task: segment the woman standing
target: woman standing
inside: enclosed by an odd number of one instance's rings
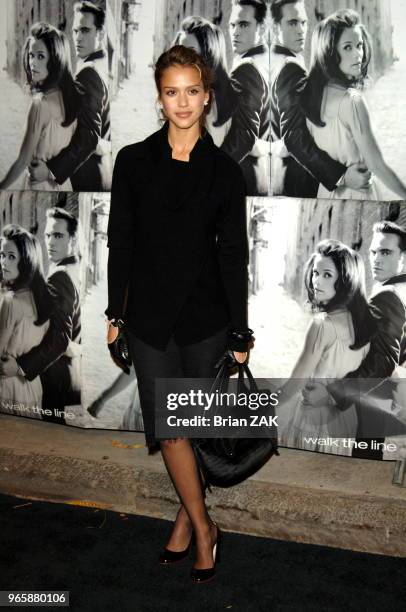
[[[8,225],[3,230],[0,236],[0,257],[1,285],[7,290],[0,304],[0,356],[12,355],[15,359],[40,344],[48,328],[51,311],[51,296],[43,273],[41,250],[34,236],[20,226]],[[29,380],[23,376],[14,376],[10,377],[0,377],[0,411],[36,418],[42,418],[35,407],[41,407],[42,395],[42,385],[39,377]]]
[[[39,23],[32,26],[30,34],[25,44],[23,54],[23,64],[30,90],[33,97],[28,114],[25,132],[19,154],[0,184],[0,189],[8,189],[28,167],[32,160],[36,158],[46,161],[56,155],[69,144],[76,127],[76,118],[79,99],[71,69],[70,50],[68,41],[64,34],[49,24]],[[59,186],[54,182],[49,180],[38,183],[32,183],[27,180],[26,188],[38,190],[73,190],[69,179]]]
[[[166,118],[165,126],[144,141],[124,148],[118,154],[114,171],[108,234],[109,258],[108,270],[109,304],[106,313],[109,319],[124,319],[129,330],[130,350],[137,376],[147,444],[151,451],[157,446],[154,431],[154,406],[155,378],[212,377],[215,372],[215,364],[227,348],[232,349],[237,360],[244,362],[250,337],[247,325],[247,267],[248,251],[246,230],[245,187],[239,166],[215,146],[204,125],[205,119],[210,110],[212,77],[211,69],[194,50],[178,44],[161,55],[154,69],[159,103]],[[159,440],[163,459],[181,502],[173,530],[159,562],[167,564],[188,555],[193,533],[196,544],[196,559],[191,578],[197,583],[213,579],[220,532],[208,515],[194,454],[188,439]],[[117,331],[110,324],[109,341],[115,338]]]
[[[312,58],[307,85],[303,93],[302,102],[308,121],[308,127],[318,147],[328,153],[330,157],[347,166],[358,163],[365,163],[366,167],[390,189],[402,199],[406,199],[406,186],[386,163],[372,128],[370,117],[362,89],[368,74],[368,68],[371,58],[371,44],[368,32],[355,11],[345,9],[334,13],[319,23],[314,32],[312,42]],[[377,184],[373,180],[368,190],[356,191],[341,185],[331,193],[321,185],[318,192],[318,197],[325,198],[381,200]]]

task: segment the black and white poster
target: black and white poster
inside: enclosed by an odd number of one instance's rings
[[[176,43],[191,47],[200,53],[214,71],[214,100],[207,122],[207,127],[216,144],[240,164],[244,174],[249,196],[267,196],[270,192],[269,40],[269,2],[261,0],[253,5],[233,4],[232,0],[191,2],[167,0],[152,1],[127,5],[126,22],[130,27],[124,28],[118,14],[115,14],[116,31],[110,35],[109,44],[114,48],[112,65],[113,91],[117,93],[112,106],[113,154],[117,153],[122,146],[145,138],[160,127],[163,119],[159,108],[152,67],[160,54]]]
[[[406,18],[406,4],[401,0],[350,0],[338,3],[332,0],[306,0],[304,3],[272,3],[271,96],[272,168],[272,195],[377,201],[406,199],[406,172],[403,156],[406,128],[403,99],[406,91],[406,47],[404,37],[404,25]]]
[[[79,195],[30,192],[3,192],[0,196],[1,225],[0,236],[1,301],[0,306],[0,350],[2,357],[0,365],[0,412],[59,423],[74,424],[81,411],[82,374],[81,370],[82,352],[82,326],[81,309],[85,293],[87,262],[85,233],[89,231],[89,217],[85,206],[79,206]]]
[[[0,265],[1,287],[0,320],[0,350],[2,357],[0,365],[0,412],[74,426],[109,429],[143,430],[135,375],[133,369],[129,376],[118,369],[112,360],[106,346],[106,326],[104,314],[107,292],[107,224],[110,196],[104,193],[64,194],[33,192],[3,192],[0,197]]]
[[[105,0],[97,1],[87,8],[73,0],[44,0],[40,2],[20,0],[4,0],[0,5],[0,79],[2,120],[0,130],[0,188],[45,191],[105,191],[110,189],[112,170],[110,120],[110,102],[107,49],[107,25]]]
[[[406,439],[406,410],[403,362],[405,358],[404,347],[406,260],[405,205],[400,203],[378,203],[340,201],[333,204],[324,200],[270,198],[264,201],[262,224],[266,237],[257,274],[264,279],[261,293],[251,301],[251,320],[256,329],[260,330],[252,358],[262,362],[261,376],[285,379],[280,403],[277,409],[279,421],[278,435],[281,446],[351,456],[379,459],[394,459],[399,456]],[[345,384],[348,376],[353,380],[369,379],[374,389],[363,412],[365,423],[361,429],[360,412],[354,401],[344,407],[333,391],[332,382]],[[372,431],[367,422],[376,414],[376,407],[383,424],[374,428],[375,437],[362,435],[362,431]],[[388,430],[388,424],[401,435],[396,438],[377,434]],[[358,446],[364,453],[355,454]]]
[[[133,368],[127,376],[114,365],[106,345],[107,267],[107,226],[110,206],[111,160],[124,145],[143,140],[163,125],[152,67],[162,52],[177,43],[199,50],[214,70],[214,102],[207,124],[215,143],[240,163],[249,189],[247,212],[250,249],[249,274],[249,320],[257,338],[249,362],[258,378],[290,379],[299,363],[303,368],[309,362],[302,350],[308,327],[331,314],[311,302],[304,278],[308,261],[328,257],[317,250],[323,240],[330,241],[361,269],[356,281],[365,288],[365,309],[379,287],[394,283],[396,296],[400,299],[404,261],[400,238],[406,224],[403,199],[405,124],[406,55],[401,26],[406,22],[406,2],[373,0],[343,3],[309,0],[285,4],[278,15],[269,1],[249,3],[164,0],[144,2],[95,2],[92,11],[81,12],[74,0],[4,0],[0,7],[0,88],[2,120],[0,130],[0,245],[1,293],[0,316],[0,412],[80,427],[143,431],[136,377]],[[360,57],[349,62],[355,81],[361,73],[366,88],[343,87],[343,82],[331,81],[333,103],[345,92],[355,103],[351,117],[357,122],[369,118],[374,140],[362,128],[355,134],[348,123],[345,131],[327,139],[327,144],[375,143],[374,154],[334,159],[312,157],[310,174],[296,154],[298,145],[302,156],[314,150],[299,129],[304,120],[314,142],[317,134],[295,107],[283,108],[275,83],[282,65],[305,76],[311,70],[312,57],[321,57],[322,43],[332,48],[326,32],[333,32],[339,49],[333,55],[344,70],[346,53]],[[301,428],[303,389],[284,408],[281,446],[351,455],[353,448],[307,443],[288,433]],[[374,224],[383,222],[399,226],[400,235],[387,233],[399,258],[389,278],[380,277],[371,259]],[[362,365],[373,345],[371,330],[356,352],[346,346],[342,356],[327,354],[334,366],[326,372],[321,365],[302,376],[343,379]],[[396,391],[381,407],[395,418],[403,420],[402,382],[391,382]],[[362,436],[355,417],[351,423],[347,410],[340,437],[357,441]],[[392,437],[385,436],[373,458],[394,459],[403,441],[395,439],[396,452],[387,448]],[[402,380],[403,370],[401,351],[390,375],[380,371],[373,376]],[[355,323],[347,314],[343,325],[350,338]],[[310,432],[314,440],[333,433],[327,428]],[[316,108],[330,114],[323,91]],[[402,348],[403,336],[393,337],[393,344]],[[293,108],[294,131],[286,122]],[[319,49],[312,52],[312,40],[320,40]],[[277,119],[275,109],[283,111]]]

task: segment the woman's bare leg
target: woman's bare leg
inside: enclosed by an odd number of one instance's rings
[[[208,514],[205,504],[196,461],[189,440],[184,439],[161,441],[161,451],[166,467],[188,516],[196,537],[196,561],[194,567],[198,569],[205,569],[213,566],[213,548],[217,531]],[[183,550],[187,545],[188,541],[185,546],[182,542]]]
[[[181,504],[168,542],[166,548],[175,552],[181,552],[187,548],[191,540],[193,528],[188,515],[184,506]]]

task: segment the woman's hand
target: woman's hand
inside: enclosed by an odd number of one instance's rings
[[[123,320],[118,320],[117,323],[113,320],[107,322],[107,344],[112,358],[115,364],[128,375],[130,374],[131,359],[129,351],[128,342],[126,335],[123,329],[124,325]]]
[[[34,158],[31,162],[29,166],[29,171],[30,183],[33,184],[50,180],[50,175],[49,170],[44,160],[36,158]]]
[[[69,341],[68,346],[65,352],[65,356],[69,357],[70,358],[81,357],[83,352],[83,348],[82,345],[73,341]]]
[[[95,151],[96,155],[102,156],[105,155],[110,155],[112,151],[112,149],[111,142],[105,139],[101,138],[98,141],[98,143]]]
[[[2,354],[0,361],[0,376],[9,377],[14,377],[19,375],[19,367],[17,362],[15,358],[11,355],[7,354]]]
[[[331,397],[327,389],[328,379],[324,381],[316,380],[309,380],[302,390],[302,405],[308,409],[317,408],[321,408],[325,409],[330,408],[334,408],[336,405],[334,401]]]
[[[119,332],[119,328],[114,326],[113,326],[111,321],[107,321],[107,343],[110,344],[115,341],[117,337]]]
[[[251,351],[254,347],[255,339],[252,335],[252,337],[248,344],[248,351],[243,352],[233,351],[233,353],[235,360],[239,363],[243,363],[247,360],[248,356],[248,352],[249,351]]]

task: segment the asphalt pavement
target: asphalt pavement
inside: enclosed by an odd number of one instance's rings
[[[37,501],[0,495],[0,590],[70,591],[70,609],[74,611],[129,611],[133,612],[227,610],[237,611],[304,610],[380,610],[403,611],[406,595],[404,559],[335,549],[230,533],[224,533],[222,557],[215,580],[205,585],[194,585],[189,578],[192,557],[172,567],[160,567],[157,562],[157,557],[169,534],[170,523],[162,520],[104,510],[98,508]]]

